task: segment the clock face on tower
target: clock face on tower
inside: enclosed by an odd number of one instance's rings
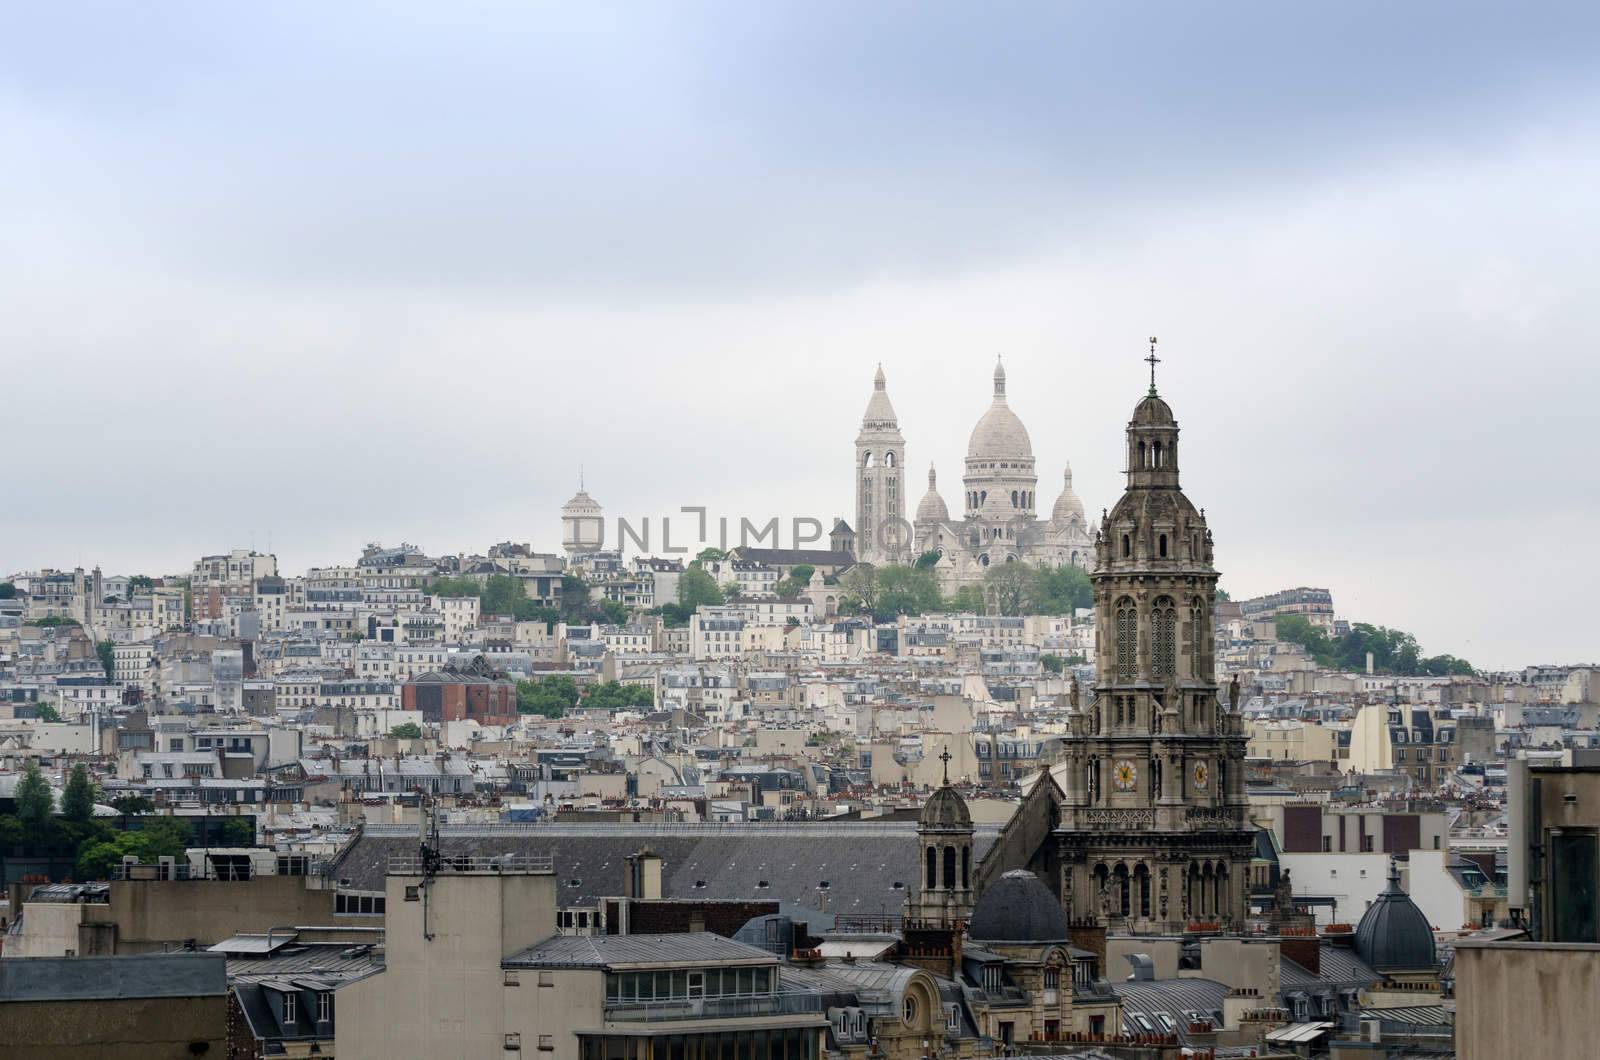
[[[1116,790],[1126,792],[1135,790],[1137,786],[1138,773],[1137,768],[1133,761],[1129,759],[1117,760],[1113,767],[1113,782]]]
[[[1193,767],[1192,774],[1194,787],[1198,790],[1205,790],[1208,784],[1209,776],[1207,765],[1203,762],[1198,762]]]

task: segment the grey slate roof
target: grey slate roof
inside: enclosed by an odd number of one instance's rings
[[[774,954],[712,933],[694,932],[673,934],[612,936],[552,936],[503,960],[505,967],[554,968],[617,968],[693,962],[711,965],[774,965],[779,962]]]
[[[490,857],[508,853],[551,857],[559,881],[557,902],[563,906],[593,905],[600,897],[622,895],[627,857],[648,846],[663,859],[662,897],[670,899],[732,899],[788,902],[833,914],[879,914],[897,912],[908,890],[918,885],[920,856],[915,824],[874,822],[794,823],[750,825],[542,824],[442,827],[442,853]],[[382,891],[389,857],[416,855],[419,831],[399,826],[368,826],[336,861],[333,872],[353,890]],[[996,839],[996,830],[979,828],[974,835],[974,861],[980,860]]]
[[[1229,989],[1225,984],[1211,980],[1185,977],[1173,979],[1119,982],[1111,984],[1122,1003],[1124,1028],[1131,1033],[1142,1033],[1146,1030],[1132,1020],[1135,1014],[1142,1015],[1151,1022],[1156,1033],[1169,1032],[1158,1016],[1163,1013],[1172,1018],[1181,1042],[1187,1043],[1187,1013],[1192,1011],[1210,1015],[1222,1011],[1223,1000]]]
[[[106,1000],[122,998],[192,998],[224,995],[227,990],[225,959],[220,953],[173,953],[115,957],[9,958],[0,961],[0,1003],[26,1001]]]

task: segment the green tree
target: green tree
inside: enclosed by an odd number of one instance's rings
[[[1053,674],[1059,674],[1063,672],[1067,662],[1062,656],[1051,653],[1043,653],[1040,657],[1041,665],[1046,672]]]
[[[1035,571],[1022,562],[1013,561],[994,564],[987,569],[984,576],[984,594],[999,615],[1014,616],[1024,614],[1034,593]]]
[[[1092,607],[1093,601],[1093,588],[1087,573],[1076,567],[1068,565],[1054,568],[1034,568],[1031,572],[1031,583],[1028,604],[1032,613],[1051,615],[1070,615],[1075,609]]]
[[[16,814],[23,828],[29,842],[39,842],[47,837],[54,819],[54,801],[51,789],[38,765],[30,762],[26,767],[15,789]]]
[[[779,597],[794,597],[802,594],[808,586],[807,582],[796,579],[792,577],[787,577],[774,584],[772,591]]]
[[[101,641],[96,643],[96,650],[107,679],[113,679],[115,671],[114,643],[110,641]]]
[[[47,722],[59,722],[61,719],[59,712],[54,706],[48,703],[38,703],[34,709],[34,717],[39,720]]]
[[[619,601],[604,599],[599,602],[598,609],[604,623],[612,625],[622,625],[627,622],[629,615],[629,609]]]
[[[155,588],[155,580],[149,576],[141,575],[134,575],[129,578],[128,594],[131,598],[136,592],[143,591],[147,592]]]
[[[130,794],[120,796],[112,800],[111,805],[121,813],[125,815],[139,815],[153,813],[156,805],[146,796]]]
[[[609,681],[591,687],[581,700],[581,705],[587,709],[604,709],[613,711],[634,708],[647,708],[654,705],[654,698],[651,689],[633,685],[623,685],[615,681]]]
[[[530,713],[552,718],[559,718],[578,703],[579,691],[573,677],[566,675],[555,675],[541,680],[519,681],[517,685],[518,710],[522,713]]]
[[[842,589],[857,601],[861,610],[875,612],[877,607],[878,589],[878,571],[874,565],[867,563],[858,563],[840,576],[839,584]]]
[[[927,569],[935,567],[941,558],[940,552],[936,550],[929,550],[921,554],[915,562],[914,566],[920,569]]]
[[[726,552],[715,547],[706,547],[696,554],[693,563],[700,564],[707,562],[720,561],[726,559]]]
[[[692,609],[676,603],[667,603],[647,611],[646,614],[662,616],[664,625],[668,628],[679,628],[688,624],[690,616],[694,613]]]
[[[477,597],[481,599],[483,587],[476,579],[463,576],[443,577],[435,579],[426,586],[425,590],[428,594],[446,597]]]
[[[89,777],[86,765],[79,763],[73,767],[69,774],[63,793],[61,802],[62,816],[66,820],[81,823],[89,821],[92,817],[96,795],[95,786]]]
[[[30,620],[25,624],[41,628],[76,627],[81,625],[76,619],[63,616],[49,616],[39,619]]]
[[[944,610],[949,612],[985,614],[986,608],[982,589],[973,585],[967,585],[961,587],[947,599],[944,605]]]
[[[0,599],[14,599],[16,596],[16,589],[14,583],[9,581],[0,582]]]
[[[400,739],[420,739],[423,734],[420,726],[414,722],[405,722],[392,727],[389,732],[389,736]]]
[[[715,579],[701,568],[690,566],[680,576],[678,586],[679,604],[692,612],[702,606],[716,606],[724,603],[724,596]]]
[[[876,571],[876,598],[873,610],[874,616],[881,621],[888,621],[899,615],[910,615],[937,612],[943,603],[936,574],[931,569],[889,564]]]
[[[564,575],[562,581],[562,596],[560,608],[561,615],[564,620],[574,623],[590,621],[592,615],[589,585],[580,578],[572,575]]]
[[[224,822],[220,830],[220,845],[228,847],[252,847],[256,845],[256,830],[252,821],[242,817],[229,817]]]
[[[1227,602],[1231,601],[1231,598],[1227,591],[1219,587],[1215,591],[1215,602]]]
[[[807,585],[815,571],[814,564],[801,563],[793,566],[790,570],[788,577],[803,585]]]
[[[521,579],[506,575],[490,575],[485,581],[480,599],[480,606],[482,614],[509,615],[515,616],[518,606],[526,600],[525,588]]]

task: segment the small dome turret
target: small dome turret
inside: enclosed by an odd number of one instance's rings
[[[1438,967],[1434,935],[1426,916],[1400,886],[1398,864],[1391,861],[1388,886],[1366,910],[1355,931],[1355,948],[1361,959],[1380,973],[1430,971]]]
[[[968,935],[973,941],[1006,944],[1055,944],[1068,942],[1070,937],[1067,918],[1057,897],[1030,871],[1018,869],[1007,872],[985,890],[977,902],[968,924]]]
[[[939,523],[946,522],[950,519],[947,505],[937,490],[935,468],[930,464],[928,475],[928,490],[919,504],[916,514],[916,523]]]

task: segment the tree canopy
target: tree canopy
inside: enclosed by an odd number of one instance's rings
[[[71,769],[62,797],[62,817],[67,820],[81,823],[86,822],[93,816],[93,809],[96,795],[95,786],[90,779],[85,764],[79,763]]]
[[[634,708],[648,708],[654,706],[654,695],[650,688],[634,685],[623,685],[616,681],[609,681],[590,687],[580,700],[580,706],[589,709],[604,709],[613,711]]]
[[[113,678],[115,673],[115,666],[114,643],[110,641],[101,641],[96,643],[96,651],[106,676],[108,680]]]
[[[405,722],[392,727],[389,732],[390,737],[402,739],[420,739],[423,734],[420,725],[414,722]]]
[[[48,703],[38,703],[34,709],[34,715],[36,719],[48,722],[59,722],[61,719],[59,712],[54,706]]]
[[[679,578],[678,587],[679,604],[691,612],[702,606],[716,606],[724,603],[724,595],[716,581],[709,573],[698,567],[692,566],[685,570]]]
[[[1423,657],[1416,639],[1409,633],[1364,623],[1355,623],[1347,634],[1333,636],[1301,615],[1283,615],[1274,619],[1277,639],[1300,645],[1320,666],[1343,671],[1365,671],[1367,653],[1373,654],[1375,672],[1403,676],[1422,676],[1471,675],[1475,671],[1468,661],[1447,654]]]
[[[16,815],[27,833],[38,835],[46,832],[54,816],[54,802],[52,792],[46,779],[36,763],[29,762],[15,788]]]
[[[15,583],[8,581],[0,582],[0,599],[13,599],[16,595]]]
[[[579,701],[579,691],[574,679],[567,675],[555,675],[537,680],[519,681],[517,685],[518,712],[536,714],[551,718],[560,718]]]

